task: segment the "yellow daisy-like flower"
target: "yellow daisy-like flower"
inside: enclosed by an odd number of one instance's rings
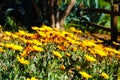
[[[95,62],[98,61],[94,58],[88,55],[85,55],[86,60],[90,62]]]
[[[62,55],[58,52],[53,50],[53,52],[52,53],[59,58],[62,58]]]
[[[76,29],[73,27],[71,27],[70,30],[74,32]]]
[[[21,57],[17,56],[18,61],[22,64],[24,65],[25,64],[29,64],[29,61],[24,59],[23,57],[19,58]]]
[[[33,27],[32,28],[32,29],[37,31],[41,29],[40,28],[35,26]]]
[[[14,34],[10,35],[14,38],[19,38],[19,36]]]
[[[49,31],[54,30],[52,28],[45,25],[41,25],[43,26],[39,29],[46,31],[45,30]]]
[[[11,47],[11,49],[16,50],[22,50],[24,48],[21,46],[12,44]]]
[[[83,46],[90,47],[96,46],[96,44],[91,40],[92,41],[88,40],[83,40],[82,42]]]
[[[74,44],[75,42],[76,41],[69,37],[66,37],[66,39],[68,42],[69,43]]]
[[[75,33],[79,34],[83,32],[79,30],[78,30],[73,27],[71,27],[70,30]]]
[[[27,33],[27,32],[20,30],[19,29],[19,34],[20,36],[28,34]]]
[[[94,49],[95,53],[101,56],[102,57],[103,57],[107,56],[107,52],[106,54],[105,51],[98,49]]]
[[[35,39],[33,39],[33,43],[36,45],[42,45],[42,42],[39,41]]]
[[[40,36],[45,37],[47,36],[44,32],[38,31],[37,32]]]
[[[105,78],[105,79],[109,79],[108,73],[107,75],[105,72],[102,72],[101,76]]]
[[[78,72],[83,76],[81,77],[88,79],[88,78],[92,78],[92,76],[87,73],[83,71]]]
[[[30,77],[32,78],[27,78],[27,80],[39,80],[34,77]]]
[[[13,35],[12,34],[11,32],[5,31],[4,33],[9,36]]]
[[[35,45],[32,47],[32,51],[44,52],[43,51],[45,50],[41,47],[39,47]]]

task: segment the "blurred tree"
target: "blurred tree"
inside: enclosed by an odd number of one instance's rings
[[[65,22],[66,18],[70,12],[73,6],[75,5],[76,1],[77,0],[2,0],[1,3],[2,7],[0,8],[3,10],[1,10],[5,16],[9,16],[11,17],[12,15],[12,20],[14,17],[15,21],[21,22],[19,23],[23,24],[27,29],[30,29],[30,26],[36,26],[34,25],[41,26],[43,23],[48,24],[52,27],[55,27],[60,28],[60,26],[63,26]],[[63,7],[65,7],[64,10],[62,10],[60,11],[61,4],[63,4],[64,3],[68,5]]]

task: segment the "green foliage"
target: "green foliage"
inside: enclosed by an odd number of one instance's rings
[[[110,3],[103,0],[76,0],[78,1],[75,6],[75,8],[74,6],[70,14],[67,18],[66,21],[68,24],[75,24],[73,25],[77,24],[76,25],[75,27],[80,29],[84,31],[87,31],[85,30],[95,32],[96,30],[96,28],[94,28],[91,26],[83,24],[86,22],[93,22],[97,24],[108,26],[109,21],[110,21],[108,16],[106,14],[102,13],[96,13],[90,12],[86,12],[81,9],[80,8],[79,14],[79,18],[77,15],[76,17],[76,12],[79,8],[79,5],[82,5],[84,9],[85,8],[95,8],[100,9],[98,8],[102,9],[100,8],[110,10]]]

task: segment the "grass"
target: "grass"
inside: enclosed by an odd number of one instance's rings
[[[35,30],[35,33],[27,33],[29,32],[19,30],[19,31],[14,33],[6,31],[3,32],[3,36],[1,37],[0,46],[0,80],[120,80],[120,51],[115,49],[111,47],[107,47],[101,44],[103,41],[98,39],[94,40],[95,39],[85,39],[79,36],[83,36],[85,35],[82,31],[76,30],[74,27],[70,28],[69,32],[65,31],[61,31],[55,28],[51,28],[47,26],[43,25],[41,28],[37,27],[32,27],[33,30]],[[120,45],[119,43],[112,42],[115,43],[113,44]]]

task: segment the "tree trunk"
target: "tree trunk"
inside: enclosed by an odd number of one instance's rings
[[[60,28],[59,19],[59,11],[58,0],[55,0],[55,9],[54,7],[55,13],[55,27],[59,29]]]
[[[69,5],[67,7],[60,20],[60,25],[62,28],[65,22],[65,20],[68,15],[75,4],[76,2],[76,0],[71,0]]]
[[[55,0],[50,0],[50,22],[51,20],[50,24],[53,29],[55,26],[55,20],[54,9],[55,5],[54,7]]]
[[[63,28],[64,23],[66,18],[70,12],[73,6],[75,5],[76,1],[77,0],[71,0],[70,3],[64,12],[60,20],[59,14],[60,16],[59,11],[58,0],[50,0],[50,26],[54,28],[56,27],[57,28]]]

